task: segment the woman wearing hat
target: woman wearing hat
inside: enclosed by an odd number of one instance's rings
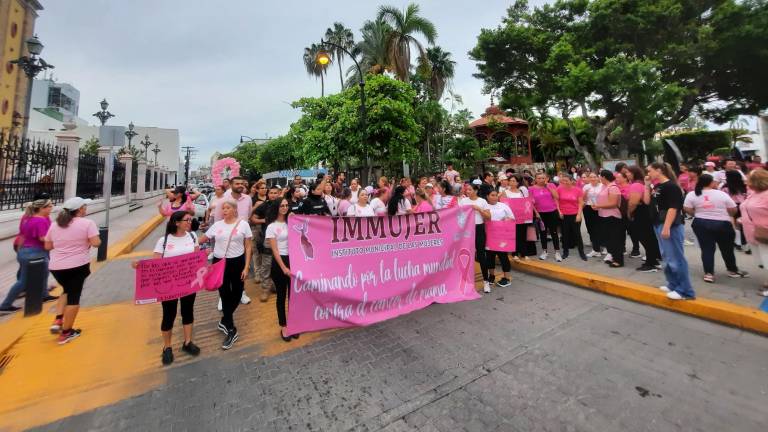
[[[56,223],[52,224],[45,238],[45,249],[50,251],[50,270],[57,282],[62,285],[64,294],[59,298],[56,317],[50,331],[56,333],[60,331],[58,344],[64,344],[80,336],[82,330],[72,328],[79,309],[80,298],[85,280],[90,274],[90,248],[99,246],[101,242],[96,224],[91,220],[85,218],[86,212],[86,206],[92,201],[78,197],[73,197],[64,202],[62,209],[57,216]]]
[[[44,238],[51,224],[49,217],[53,206],[52,201],[48,198],[35,200],[27,205],[20,224],[17,258],[20,266],[19,277],[10,289],[6,297],[0,306],[0,312],[13,312],[21,309],[13,305],[14,301],[26,286],[27,282],[28,266],[31,261],[44,258],[44,273],[47,280],[48,268],[48,254],[44,246]],[[43,284],[43,290],[42,297],[43,301],[55,300],[56,297],[48,295],[47,284]]]

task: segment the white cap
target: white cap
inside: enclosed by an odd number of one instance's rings
[[[479,179],[474,179],[472,182],[473,185],[482,185],[482,181]]]
[[[62,208],[72,211],[77,210],[86,205],[90,204],[93,201],[90,199],[84,199],[80,197],[74,197],[67,200],[62,204]]]
[[[507,176],[504,174],[502,173],[498,175],[498,180],[507,180]]]
[[[717,165],[714,162],[710,161],[709,161],[704,164],[704,165],[710,167],[714,167]]]

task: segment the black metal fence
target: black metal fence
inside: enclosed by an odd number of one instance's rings
[[[126,172],[124,164],[120,162],[117,156],[113,156],[113,162],[112,177],[111,192],[112,196],[117,196],[125,194],[125,176]]]
[[[131,174],[132,172],[131,181],[131,193],[137,193],[138,179],[138,162],[135,158],[132,161],[132,167]]]
[[[76,192],[76,196],[93,199],[102,197],[103,193],[104,171],[104,159],[96,155],[86,154],[80,153],[78,161],[78,174]]]
[[[45,143],[38,140],[33,141],[29,139],[23,140],[19,137],[0,132],[0,210],[16,209],[22,207],[24,203],[31,201],[36,194],[44,192],[49,194],[52,200],[59,202],[63,201],[67,161],[67,149],[50,143]]]
[[[145,191],[150,191],[152,178],[152,174],[150,170],[148,168],[145,173]]]

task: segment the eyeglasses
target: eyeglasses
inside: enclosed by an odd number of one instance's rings
[[[182,222],[190,222],[193,220],[190,218],[185,218],[180,221]]]

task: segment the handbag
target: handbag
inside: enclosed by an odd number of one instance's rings
[[[761,244],[768,244],[768,228],[755,224],[750,214],[749,210],[745,207],[745,211],[747,215],[752,222],[754,226],[754,237],[757,242]]]
[[[230,234],[225,252],[224,257],[217,262],[210,265],[203,279],[203,285],[206,291],[215,291],[222,285],[226,262],[226,254],[228,251],[233,236],[240,224],[240,218],[238,220]]]

